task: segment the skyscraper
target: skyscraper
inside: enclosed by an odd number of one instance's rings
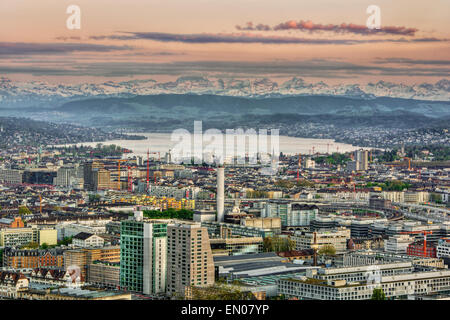
[[[121,248],[120,271],[120,286],[125,289],[130,291],[141,292],[145,294],[151,294],[164,293],[166,288],[167,252],[167,224],[157,220],[143,220],[142,212],[136,212],[134,219],[125,220],[121,222]]]
[[[179,296],[183,297],[185,294],[186,287],[191,286],[206,287],[214,284],[214,263],[207,230],[198,223],[176,223],[167,227],[168,247],[167,287],[167,293],[172,296]]]
[[[356,164],[356,171],[364,171],[368,170],[368,150],[367,150],[359,149],[361,150],[356,150],[354,153],[354,157]]]
[[[218,167],[217,170],[217,193],[216,197],[217,205],[217,221],[219,222],[223,222],[224,220],[224,167]]]

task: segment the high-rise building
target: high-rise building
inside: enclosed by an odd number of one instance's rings
[[[216,198],[217,204],[217,221],[219,222],[223,222],[224,220],[224,167],[221,167],[217,168],[217,194]]]
[[[214,263],[207,229],[198,223],[176,223],[167,227],[168,244],[167,293],[173,297],[184,297],[187,287],[195,286],[198,287],[206,287],[214,284]]]
[[[164,293],[166,289],[167,251],[167,223],[156,220],[144,220],[142,216],[142,212],[136,212],[134,218],[129,220],[125,220],[121,222],[121,248],[120,271],[120,286],[124,289],[136,292],[141,292],[145,294],[153,294]]]
[[[369,157],[368,154],[368,150],[359,149],[361,150],[356,150],[354,153],[354,160],[356,163],[356,171],[364,171],[368,170],[368,161]]]
[[[95,190],[94,179],[93,172],[99,169],[104,169],[104,165],[102,162],[98,162],[92,161],[94,162],[88,162],[84,164],[83,168],[84,188],[88,190]]]

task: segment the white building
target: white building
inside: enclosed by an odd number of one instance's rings
[[[437,246],[437,250],[436,254],[438,258],[450,258],[450,240],[448,239],[440,239]]]
[[[104,239],[94,234],[87,233],[83,232],[76,234],[72,239],[72,244],[75,246],[84,248],[93,247],[102,247],[104,244]]]
[[[395,235],[397,236],[393,236],[389,237],[389,239],[384,241],[384,249],[386,252],[400,254],[405,254],[407,251],[408,245],[414,242],[414,238],[408,235]]]
[[[446,292],[450,286],[450,270],[445,269],[422,272],[408,272],[409,267],[404,263],[395,263],[383,268],[383,265],[359,267],[355,274],[355,267],[349,268],[344,268],[328,269],[328,273],[324,273],[320,268],[316,273],[308,272],[306,277],[283,279],[278,280],[278,293],[283,294],[289,298],[293,297],[304,300],[371,300],[374,288],[381,288],[385,294],[386,298],[406,299],[412,295],[422,295]]]

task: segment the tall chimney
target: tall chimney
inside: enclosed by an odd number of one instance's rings
[[[216,197],[217,205],[217,221],[219,222],[223,222],[224,220],[224,167],[218,167],[217,170],[217,193]]]

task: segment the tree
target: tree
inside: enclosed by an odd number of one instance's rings
[[[20,206],[18,209],[18,214],[21,215],[27,215],[32,214],[31,210],[25,206]]]
[[[244,292],[235,286],[231,287],[223,284],[217,284],[217,283],[212,286],[208,287],[192,287],[192,299],[195,300],[252,300],[255,298],[251,292]]]
[[[48,244],[46,243],[44,243],[40,246],[42,247],[40,248],[45,250],[49,248]]]
[[[371,300],[386,300],[385,294],[382,288],[375,288],[373,291],[372,297]]]
[[[37,249],[39,248],[39,244],[35,242],[31,242],[21,247],[21,249]]]
[[[320,256],[321,255],[334,255],[336,254],[336,250],[334,246],[330,244],[326,244],[321,247],[318,252]]]

